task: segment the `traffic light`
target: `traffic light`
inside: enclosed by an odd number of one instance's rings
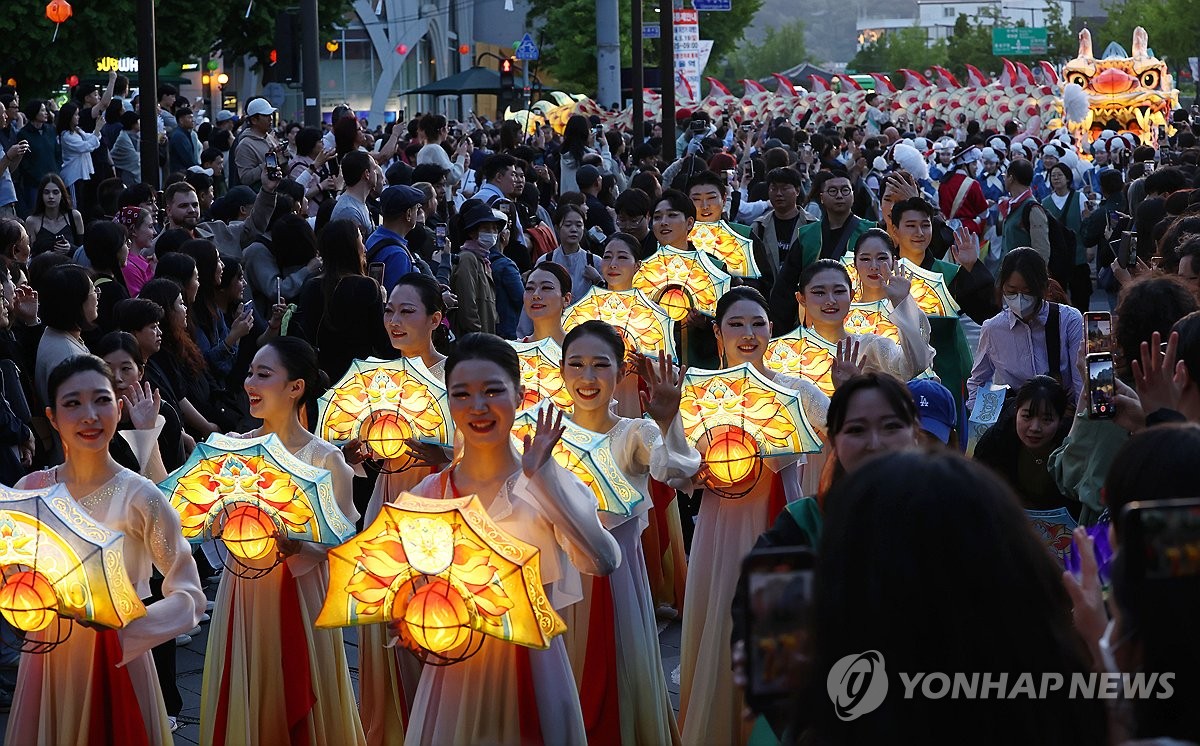
[[[507,59],[500,60],[499,70],[501,91],[505,95],[509,94],[515,87],[515,79],[512,60]]]

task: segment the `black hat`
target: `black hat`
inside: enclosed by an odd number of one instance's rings
[[[468,233],[474,228],[483,224],[502,224],[503,221],[499,220],[491,207],[479,200],[469,200],[463,204],[459,214],[463,232]]]

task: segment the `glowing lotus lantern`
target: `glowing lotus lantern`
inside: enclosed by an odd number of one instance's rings
[[[412,464],[411,453],[406,441],[410,439],[451,448],[453,441],[453,423],[449,413],[448,398],[444,384],[417,357],[388,361],[372,359],[355,360],[340,381],[320,398],[318,435],[339,446],[357,438],[366,444],[374,458],[391,461],[390,470],[400,470]]]
[[[62,486],[28,492],[0,487],[0,614],[24,638],[20,648],[25,652],[44,653],[66,640],[70,633],[69,620],[79,620],[114,628],[123,627],[146,612],[124,569],[123,535],[98,523],[82,510]],[[39,633],[26,639],[25,633]]]
[[[518,353],[524,396],[519,408],[524,409],[535,406],[547,398],[562,410],[570,412],[574,404],[561,376],[562,350],[552,338],[546,338],[535,342],[509,342]]]
[[[911,281],[910,294],[914,299],[922,312],[929,316],[957,318],[960,308],[950,293],[945,276],[939,271],[925,269],[905,258],[901,258],[898,263],[900,272]],[[861,287],[852,253],[847,253],[841,261],[847,268],[851,277],[852,291],[855,296],[861,296]]]
[[[394,622],[400,622],[402,643],[427,662],[450,663],[467,658],[481,647],[484,635],[532,648],[547,649],[552,638],[566,630],[565,624],[550,606],[541,581],[539,549],[514,538],[495,524],[474,495],[451,499],[429,499],[403,493],[390,503],[384,504],[378,517],[360,535],[329,551],[330,579],[327,597],[315,625],[324,628]]]
[[[244,577],[257,577],[268,573],[281,559],[276,551],[276,537],[331,546],[345,540],[355,531],[336,504],[330,472],[301,461],[291,454],[275,435],[243,439],[214,434],[197,446],[187,461],[159,485],[181,517],[183,536],[194,544],[219,538],[235,561],[227,566]]]
[[[635,507],[644,499],[644,495],[628,481],[623,472],[617,466],[609,446],[609,437],[580,427],[569,419],[563,418],[564,433],[553,449],[552,456],[561,466],[574,474],[590,488],[597,499],[599,510],[624,516],[630,515]],[[524,435],[533,435],[536,429],[538,410],[528,409],[518,414],[514,422],[513,434],[519,444],[523,444]]]
[[[699,250],[709,254],[723,261],[729,274],[740,277],[757,278],[761,277],[761,273],[755,262],[751,240],[732,229],[725,220],[711,223],[695,223],[689,235],[689,242]]]
[[[60,25],[71,17],[73,13],[70,3],[65,0],[53,0],[45,7],[45,14],[47,18],[55,24],[54,36],[52,38],[52,42],[56,40],[58,31]]]
[[[601,320],[613,326],[623,337],[627,351],[656,357],[663,348],[669,356],[675,354],[672,317],[640,290],[612,291],[593,286],[581,298],[566,309],[562,321],[564,329],[568,331],[586,320]]]
[[[709,486],[719,490],[743,486],[747,492],[761,472],[761,459],[820,451],[821,444],[816,432],[805,416],[797,392],[782,388],[761,374],[750,364],[744,363],[736,367],[715,371],[689,370],[685,373],[680,412],[685,435],[701,454],[709,476]]]
[[[832,375],[833,362],[836,356],[836,344],[825,339],[807,327],[803,327],[769,341],[764,358],[764,363],[768,369],[776,372],[804,377],[813,383],[824,393],[831,396],[834,390]]]
[[[899,330],[889,319],[890,305],[886,299],[870,303],[852,303],[844,323],[845,330],[852,334],[874,334],[888,338],[900,344]]]
[[[682,321],[690,310],[696,310],[714,316],[717,301],[730,288],[731,276],[714,264],[706,253],[698,251],[679,251],[669,247],[661,247],[659,251],[643,262],[634,278],[634,287],[642,291],[665,310],[675,322]]]

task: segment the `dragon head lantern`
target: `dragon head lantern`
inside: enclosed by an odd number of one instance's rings
[[[1090,31],[1086,28],[1079,31],[1079,55],[1064,65],[1062,79],[1065,84],[1078,84],[1088,96],[1089,110],[1082,127],[1093,139],[1113,120],[1119,125],[1120,131],[1133,133],[1144,143],[1151,143],[1154,128],[1169,125],[1172,111],[1178,107],[1178,94],[1165,63],[1150,54],[1146,29],[1139,26],[1133,32],[1133,54],[1128,56],[1123,47],[1114,42],[1107,47],[1101,59],[1094,58]]]

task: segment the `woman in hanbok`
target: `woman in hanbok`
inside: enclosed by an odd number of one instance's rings
[[[404,735],[421,671],[420,661],[401,646],[392,644],[386,625],[368,625],[359,628],[360,710],[367,742],[371,746],[399,746],[404,743]],[[414,272],[402,276],[389,295],[382,317],[392,345],[403,357],[420,359],[436,379],[443,380],[446,357],[437,351],[432,337],[440,327],[445,311],[440,286],[434,278]],[[378,515],[383,504],[408,491],[448,461],[439,447],[408,441],[409,452],[397,459],[383,461],[365,515],[364,526],[369,526]],[[350,462],[355,463],[366,458],[366,446],[354,439],[344,449]]]
[[[623,563],[611,576],[584,578],[584,600],[568,609],[566,643],[579,691],[590,743],[621,744],[678,744],[679,735],[666,686],[658,642],[654,606],[640,537],[648,525],[650,478],[687,487],[700,466],[700,456],[686,440],[678,411],[684,371],[675,369],[669,356],[661,351],[657,362],[641,359],[647,391],[643,396],[649,420],[617,417],[611,406],[625,357],[625,342],[610,324],[591,319],[570,330],[564,343],[562,374],[574,402],[571,418],[575,425],[608,436],[604,445],[616,466],[641,497],[626,513],[613,506],[599,512],[600,520],[620,545]]]
[[[523,304],[524,313],[532,323],[533,333],[520,341],[527,342],[536,342],[549,337],[560,345],[566,335],[561,322],[564,310],[572,302],[571,287],[571,276],[565,268],[558,264],[549,261],[540,263],[527,274],[525,281]]]
[[[731,486],[726,494],[746,493],[732,500],[708,487],[703,492],[689,559],[681,644],[680,715],[683,744],[744,744],[748,733],[742,717],[743,697],[732,678],[730,648],[732,625],[731,605],[745,556],[787,503],[801,498],[802,455],[765,459],[763,467],[741,484]],[[817,430],[824,430],[828,398],[809,380],[770,371],[763,360],[771,334],[767,300],[755,289],[740,285],[724,295],[718,303],[714,328],[726,367],[748,363],[779,386],[796,391],[807,419]]]
[[[652,595],[659,615],[671,619],[677,618],[683,606],[687,560],[678,504],[675,490],[652,477],[649,486],[653,502],[647,515],[650,529],[642,533],[642,543]],[[639,243],[636,238],[626,233],[617,233],[607,238],[601,259],[601,273],[609,291],[624,293],[634,292],[633,280],[642,262],[638,259]],[[628,369],[626,375],[619,377],[613,396],[618,416],[637,419],[641,417],[640,378]]]
[[[604,530],[597,515],[597,501],[589,489],[550,458],[554,445],[562,435],[561,415],[545,409],[539,413],[535,435],[525,437],[523,454],[518,455],[511,433],[521,393],[519,362],[514,348],[496,336],[479,333],[463,336],[445,365],[451,413],[463,441],[463,450],[451,469],[425,479],[413,492],[426,498],[449,499],[475,494],[497,526],[517,539],[538,547],[541,577],[550,606],[560,613],[583,597],[580,574],[609,575],[621,564],[621,553],[616,541]],[[561,636],[551,640],[548,650],[537,650],[485,637],[475,655],[453,665],[424,667],[406,736],[407,744],[585,744],[586,734],[578,694]]]
[[[206,746],[249,744],[335,744],[347,746],[365,743],[353,690],[340,629],[315,629],[313,624],[324,602],[328,579],[326,547],[279,538],[275,539],[283,561],[261,577],[246,578],[229,569],[221,575],[206,653],[201,705],[200,742]],[[301,421],[305,408],[315,406],[322,377],[313,347],[295,337],[278,337],[262,347],[252,361],[244,386],[252,415],[264,423],[243,437],[277,436],[287,450],[301,461],[332,472],[334,501],[352,526],[359,516],[352,499],[352,472],[338,448],[308,432]]]
[[[163,575],[162,599],[146,605],[146,615],[117,630],[77,623],[67,639],[47,653],[22,655],[5,740],[8,744],[172,744],[169,722],[150,649],[194,627],[204,612],[206,601],[190,549],[182,534],[178,515],[154,483],[119,465],[109,453],[109,446],[122,415],[109,367],[99,358],[84,354],[62,361],[49,375],[47,415],[65,447],[64,464],[24,476],[16,486],[21,489],[41,489],[61,484],[83,512],[105,527],[124,534],[123,551],[124,569],[140,598],[149,598],[152,566]],[[30,641],[44,640],[45,632],[28,633]]]

